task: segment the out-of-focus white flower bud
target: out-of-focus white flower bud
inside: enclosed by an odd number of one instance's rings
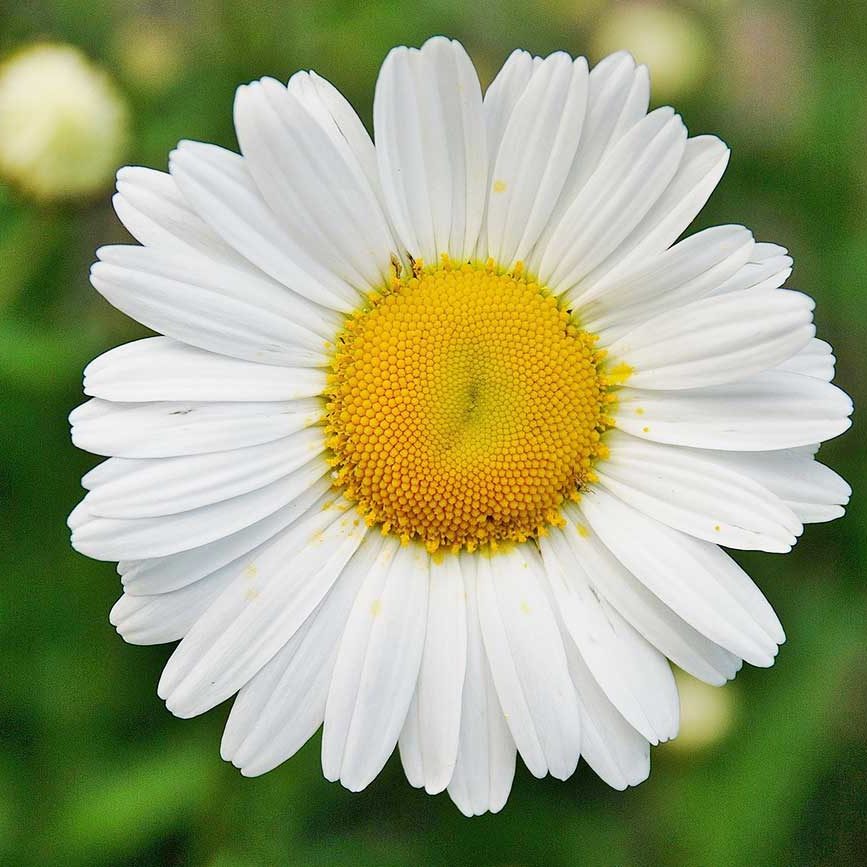
[[[624,2],[613,5],[601,22],[593,37],[594,52],[599,57],[624,49],[629,50],[639,62],[646,64],[650,70],[654,97],[658,100],[667,101],[693,91],[700,85],[706,73],[710,51],[707,35],[695,13],[653,2]]]
[[[729,733],[736,715],[736,688],[731,685],[716,688],[678,670],[676,670],[676,679],[680,697],[681,716],[679,733],[668,748],[684,752],[693,752],[707,748],[720,741]]]
[[[128,136],[128,111],[124,99],[106,72],[95,65],[78,49],[69,45],[44,43],[29,46],[13,54],[0,65],[0,177],[29,195],[42,200],[72,198],[92,194],[110,183],[117,165],[122,159]]]

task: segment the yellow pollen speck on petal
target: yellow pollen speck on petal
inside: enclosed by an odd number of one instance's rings
[[[382,604],[380,599],[376,599],[371,603],[370,610],[371,616],[374,618],[378,617],[381,613],[382,609]]]
[[[566,310],[518,264],[508,273],[498,272],[493,263],[469,264],[443,258],[435,268],[414,260],[408,272],[396,268],[391,286],[369,295],[366,306],[349,315],[337,340],[327,388],[326,439],[335,469],[332,479],[369,525],[378,525],[383,534],[424,543],[430,554],[480,549],[491,553],[541,535],[547,526],[564,524],[559,508],[593,478],[592,464],[608,453],[599,436],[612,424],[607,414],[610,373],[602,376],[595,336],[581,330]]]
[[[244,572],[244,576],[247,578],[253,578],[257,576],[258,572],[258,567],[253,563],[246,565]]]
[[[583,538],[587,538],[590,536],[590,532],[586,526],[582,524],[576,524],[576,528],[579,536]]]
[[[506,191],[507,187],[507,183],[504,181],[499,179],[494,181],[492,189],[494,193],[502,193]]]

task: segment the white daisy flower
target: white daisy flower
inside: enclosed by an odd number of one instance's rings
[[[434,37],[422,49],[393,49],[379,74],[374,103],[375,146],[347,100],[315,73],[299,72],[285,86],[270,78],[239,88],[234,107],[241,156],[211,145],[184,141],[171,155],[169,173],[129,167],[118,173],[117,213],[141,245],[102,248],[91,282],[113,305],[163,335],[114,348],[87,366],[84,387],[91,400],[72,413],[74,442],[109,459],[83,478],[89,493],[70,517],[74,547],[96,559],[117,560],[125,591],[110,617],[125,640],[143,645],[181,640],[163,672],[158,693],[178,717],[196,716],[235,695],[221,754],[251,777],[285,762],[322,726],[322,772],[353,791],[369,785],[397,746],[410,784],[449,795],[468,816],[504,807],[518,754],[534,776],[570,777],[581,755],[607,783],[622,790],[649,775],[649,745],[675,737],[679,699],[668,660],[712,685],[732,679],[743,661],[769,667],[785,636],[772,607],[722,547],[786,552],[807,523],[841,516],[851,489],[814,458],[816,444],[846,430],[852,405],[834,385],[832,349],[814,336],[811,299],[782,287],[792,268],[787,252],[738,226],[713,227],[677,242],[725,171],[729,150],[715,136],[690,137],[672,108],[648,111],[648,72],[622,52],[589,69],[585,59],[513,52],[485,94],[460,44]]]

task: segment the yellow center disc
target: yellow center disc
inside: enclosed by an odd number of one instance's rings
[[[576,328],[567,312],[537,284],[517,274],[497,274],[493,266],[453,265],[445,260],[440,267],[417,271],[399,280],[347,320],[333,359],[326,424],[329,446],[334,453],[335,479],[371,523],[379,523],[385,532],[422,540],[432,552],[441,546],[471,549],[508,540],[522,541],[541,532],[547,523],[560,523],[558,508],[566,497],[573,497],[590,477],[592,461],[604,451],[599,435],[605,428],[606,383],[598,369],[601,354],[594,350],[595,337]]]

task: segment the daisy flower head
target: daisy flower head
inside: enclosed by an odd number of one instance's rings
[[[783,247],[759,242],[742,226],[718,226],[678,240],[710,195],[727,165],[728,149],[714,136],[691,137],[671,107],[648,112],[649,74],[626,53],[612,54],[590,70],[585,59],[514,51],[485,93],[462,45],[438,36],[419,49],[395,48],[385,60],[375,88],[373,140],[341,93],[313,72],[241,86],[233,109],[240,155],[209,144],[182,142],[170,156],[169,173],[130,167],[118,172],[117,214],[141,245],[101,248],[91,282],[114,306],[161,334],[112,349],[86,367],[84,387],[91,399],[71,416],[75,444],[110,458],[83,477],[88,494],[70,517],[74,547],[96,559],[117,560],[125,589],[110,618],[125,640],[143,645],[180,640],[162,675],[158,692],[174,715],[191,718],[235,695],[221,750],[245,775],[260,775],[291,757],[321,726],[323,775],[357,791],[374,780],[397,745],[410,784],[449,795],[468,816],[504,807],[519,756],[535,776],[570,777],[580,758],[616,789],[636,784],[649,774],[649,745],[675,737],[679,700],[669,662],[716,686],[748,664],[770,666],[785,633],[766,598],[722,547],[787,552],[806,523],[839,517],[850,493],[845,481],[814,459],[817,444],[846,430],[852,403],[834,384],[831,348],[814,336],[811,299],[783,287],[793,264]]]

